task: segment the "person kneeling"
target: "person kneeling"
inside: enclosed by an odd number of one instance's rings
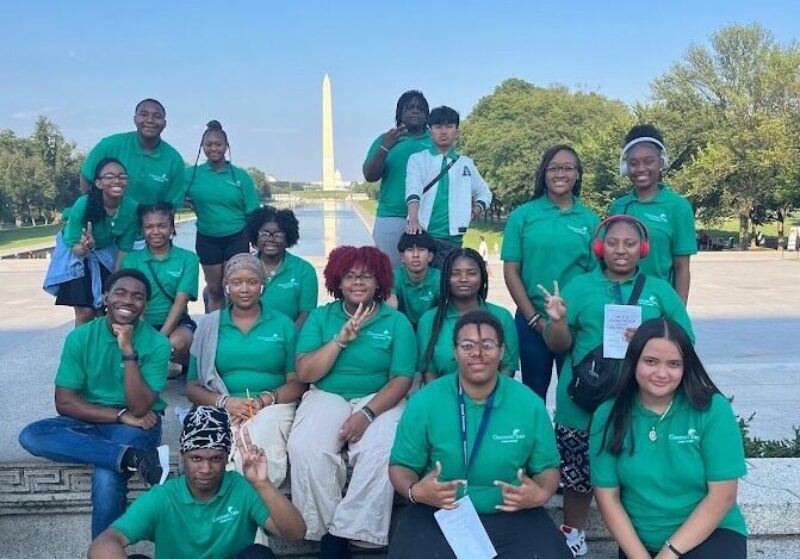
[[[265,559],[275,557],[268,547],[252,543],[259,526],[278,537],[301,540],[305,533],[305,523],[296,508],[269,480],[265,451],[252,443],[246,430],[236,439],[237,448],[243,458],[244,477],[236,472],[224,470],[231,447],[230,415],[224,409],[211,406],[196,406],[185,418],[180,441],[181,456],[185,474],[152,489],[138,498],[126,513],[95,539],[89,550],[88,559],[111,559],[126,558],[125,546],[147,539],[155,542],[156,557],[203,559]]]
[[[399,424],[390,459],[389,477],[396,491],[413,503],[403,511],[392,539],[388,558],[455,557],[433,515],[438,509],[453,509],[463,505],[467,495],[476,509],[481,522],[499,557],[537,557],[541,559],[573,559],[564,538],[543,507],[557,489],[559,457],[551,422],[542,400],[529,388],[497,372],[505,349],[501,322],[486,310],[473,310],[461,317],[454,328],[453,343],[459,374],[441,377],[420,390],[409,402]]]

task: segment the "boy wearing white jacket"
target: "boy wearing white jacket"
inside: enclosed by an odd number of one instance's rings
[[[416,234],[425,230],[437,241],[436,255],[432,265],[440,267],[450,252],[461,247],[463,238],[471,221],[490,205],[492,196],[488,186],[469,157],[460,154],[453,148],[458,137],[459,113],[450,107],[442,106],[431,111],[428,123],[434,146],[430,149],[415,153],[408,160],[406,179],[406,201],[408,208],[408,234]]]

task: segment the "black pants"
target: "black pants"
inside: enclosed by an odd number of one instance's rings
[[[737,532],[726,529],[717,529],[702,543],[693,549],[684,554],[684,559],[746,559],[747,555],[747,541],[745,537]],[[627,559],[626,555],[620,548],[619,553],[619,559]],[[651,557],[655,557],[658,552],[651,552]]]
[[[436,244],[436,249],[434,257],[431,263],[431,266],[441,269],[443,266],[448,256],[453,252],[462,248],[460,244],[453,243],[449,241],[441,239],[434,239]]]
[[[543,508],[537,508],[510,513],[483,514],[479,516],[500,559],[573,559],[573,555],[568,548],[563,535]],[[416,559],[431,558],[454,559],[455,556],[434,518],[435,508],[420,504],[408,506],[402,513],[390,542],[388,559]]]
[[[275,556],[271,549],[259,544],[251,544],[236,555],[236,559],[275,559]],[[150,559],[147,556],[140,554],[130,555],[128,559]]]

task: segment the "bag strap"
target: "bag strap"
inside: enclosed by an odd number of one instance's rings
[[[446,173],[448,173],[460,156],[459,155],[451,161],[445,168],[441,170],[439,174],[423,188],[422,195],[426,194]]]
[[[173,303],[175,302],[175,298],[168,293],[159,279],[157,275],[153,266],[152,262],[148,260],[146,263],[153,278],[157,286],[164,296],[166,297]]]
[[[640,272],[636,280],[630,297],[627,304],[630,305],[636,305],[643,289],[645,282],[646,277],[645,274]]]

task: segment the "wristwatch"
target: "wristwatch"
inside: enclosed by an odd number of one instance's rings
[[[123,353],[122,357],[122,361],[138,361],[138,352],[134,351],[134,352],[129,354],[125,354]]]

